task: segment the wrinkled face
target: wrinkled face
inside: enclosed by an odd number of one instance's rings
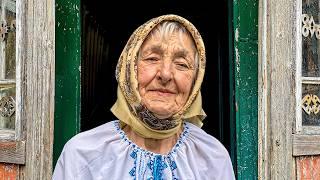
[[[153,36],[149,36],[145,41],[141,48],[140,55],[137,66],[138,68],[138,74],[139,92],[142,99],[142,104],[143,104],[160,119],[167,118],[180,110],[185,104],[189,96],[195,76],[195,47],[192,39],[189,34],[184,34],[181,36],[176,32],[172,33],[168,38],[162,38],[158,32],[155,32]]]

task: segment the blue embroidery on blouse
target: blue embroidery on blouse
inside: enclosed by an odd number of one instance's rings
[[[130,175],[134,177],[135,177],[136,171],[136,164],[137,154],[137,150],[135,149],[131,152],[130,156],[134,159],[135,159],[134,162],[134,166],[129,172]]]
[[[172,155],[176,153],[178,148],[180,148],[186,138],[186,136],[189,132],[189,128],[185,122],[184,125],[184,129],[179,138],[177,142],[171,151],[168,155],[162,155],[154,153],[151,152],[141,148],[127,138],[126,134],[121,129],[119,125],[119,119],[118,121],[114,121],[114,125],[116,129],[120,135],[123,140],[129,144],[132,148],[132,152],[130,153],[130,157],[134,160],[134,164],[129,173],[134,179],[134,180],[138,177],[143,177],[146,172],[147,172],[147,168],[151,171],[151,177],[147,178],[147,180],[163,180],[163,171],[169,166],[172,174],[172,178],[175,180],[179,180],[176,176],[175,171],[178,167]],[[148,167],[143,167],[141,166],[145,163],[144,158],[148,161],[146,165]],[[138,155],[140,160],[137,164]],[[137,165],[139,170],[137,173]]]
[[[176,161],[171,161],[171,158],[170,160],[169,163],[170,161],[170,166],[171,170],[175,170],[177,167],[176,163],[174,162]]]

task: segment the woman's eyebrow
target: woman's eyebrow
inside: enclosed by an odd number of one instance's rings
[[[192,57],[191,57],[189,52],[185,49],[180,49],[182,50],[179,50],[175,52],[174,51],[173,57],[181,57],[185,58],[189,61],[193,60],[192,59]]]
[[[143,52],[145,53],[150,52],[159,54],[163,54],[164,52],[163,48],[159,45],[153,45],[149,47]]]
[[[182,49],[183,50],[179,50],[175,52],[174,52],[173,56],[176,57],[187,57],[188,53],[186,50]]]

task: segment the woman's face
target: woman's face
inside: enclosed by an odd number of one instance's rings
[[[160,119],[169,117],[180,110],[185,104],[189,96],[194,78],[195,78],[195,47],[192,39],[189,34],[184,34],[180,37],[178,33],[171,34],[168,38],[162,38],[158,32],[155,32],[153,36],[149,36],[142,45],[138,62],[138,74],[139,92],[142,99],[142,104],[144,105]]]

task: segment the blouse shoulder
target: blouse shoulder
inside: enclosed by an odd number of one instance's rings
[[[208,175],[212,175],[212,177],[218,177],[215,179],[234,179],[233,169],[229,153],[224,146],[219,140],[214,137],[210,135],[200,128],[190,123],[186,123],[189,128],[189,132],[185,146],[185,152],[190,152],[189,157],[193,157],[195,163],[196,161],[197,166],[200,170],[198,171],[206,171],[202,172]]]
[[[115,121],[111,121],[106,123],[92,129],[82,132],[78,134],[73,137],[66,143],[65,148],[77,148],[88,147],[92,147],[92,149],[95,149],[102,144],[103,144],[107,141],[110,140],[115,137],[114,135],[116,131],[114,125]]]
[[[189,128],[189,134],[188,138],[190,143],[195,143],[195,146],[202,147],[199,149],[202,149],[207,152],[215,152],[213,153],[217,156],[225,156],[229,157],[228,151],[226,149],[222,143],[217,139],[211,135],[207,133],[202,129],[192,124],[187,122],[187,124]]]
[[[60,156],[57,162],[53,176],[53,179],[74,179],[79,174],[86,170],[90,164],[99,161],[99,157],[103,156],[104,149],[113,144],[109,142],[117,142],[120,140],[119,136],[115,136],[116,129],[114,125],[115,120],[110,122],[106,123],[90,130],[82,132],[78,134],[73,137],[65,144]]]

